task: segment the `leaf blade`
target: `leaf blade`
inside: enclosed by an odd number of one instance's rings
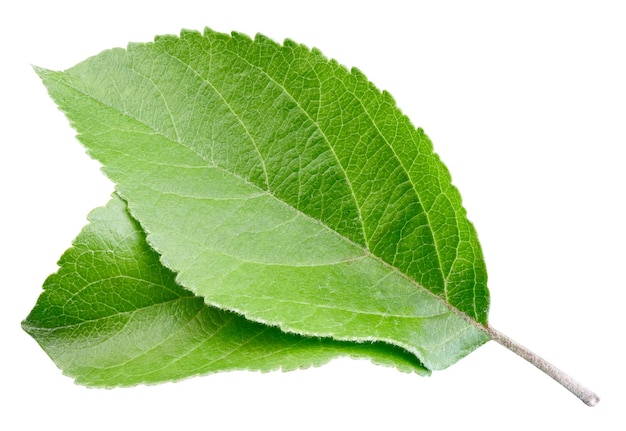
[[[158,256],[145,242],[145,235],[135,221],[127,215],[125,202],[115,196],[107,206],[96,210],[89,217],[90,221],[60,260],[60,270],[46,281],[43,293],[23,325],[62,370],[81,384],[98,387],[126,386],[157,383],[226,370],[287,370],[320,365],[340,356],[369,359],[376,363],[422,374],[429,373],[412,355],[394,347],[380,344],[339,342],[331,339],[310,338],[284,333],[276,328],[251,322],[235,314],[210,307],[174,282],[175,275],[161,265]]]
[[[486,322],[488,303],[484,265],[478,241],[461,205],[460,198],[426,136],[401,115],[388,94],[379,92],[358,71],[349,72],[313,51],[287,41],[282,47],[260,36],[254,42],[240,35],[227,36],[208,31],[203,35],[184,31],[180,37],[158,37],[154,43],[105,52],[63,73],[40,72],[49,91],[79,131],[79,138],[99,161],[148,234],[148,241],[162,256],[162,263],[178,272],[178,282],[206,298],[207,303],[237,311],[254,320],[280,325],[284,330],[347,339],[378,339],[399,345],[415,353],[430,369],[444,368],[489,339],[479,326]],[[207,280],[202,273],[208,267],[224,271],[220,279]],[[325,308],[327,276],[332,275],[332,307]],[[316,260],[337,266],[315,271]],[[177,179],[189,171],[195,179],[187,183]],[[410,324],[397,322],[404,314],[413,316]],[[302,297],[309,295],[312,306],[302,308]],[[281,272],[275,263],[290,263],[289,269]],[[459,310],[477,321],[472,323],[459,314]],[[293,240],[297,233],[308,241]],[[378,322],[364,316],[378,315]],[[299,286],[293,292],[283,286]],[[234,272],[245,263],[245,271]]]

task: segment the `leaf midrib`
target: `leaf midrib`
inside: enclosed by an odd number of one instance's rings
[[[283,91],[296,105],[299,109],[312,123],[320,133],[326,143],[342,173],[348,187],[358,215],[364,242],[369,251],[369,244],[360,207],[350,179],[344,167],[341,163],[337,155],[326,134],[319,125],[300,104],[287,90],[284,86],[280,84],[264,71],[241,57],[236,52],[232,52],[238,57],[254,68],[258,70]],[[179,58],[165,51],[164,54],[177,61],[193,73],[199,79],[210,86],[233,114],[237,120],[246,132],[246,134],[250,139],[257,153],[262,165],[265,176],[268,193],[275,197],[270,189],[269,182],[269,177],[266,168],[265,161],[254,138],[252,136],[245,123],[218,89],[214,86],[212,82],[200,75],[197,70],[192,67]]]
[[[292,211],[296,211],[303,217],[319,225],[356,248],[362,250],[363,254],[375,260],[383,266],[399,275],[417,288],[441,302],[445,306],[464,320],[486,334],[484,327],[472,317],[461,311],[438,295],[425,287],[399,269],[374,254],[368,249],[337,232],[321,220],[312,217],[279,198],[269,191],[263,189],[237,173],[233,172],[213,161],[210,161],[179,140],[174,139],[151,125],[131,115],[127,112],[123,112],[100,99],[72,85],[66,80],[58,80],[62,84],[109,109],[116,113],[149,129],[171,142],[180,146],[185,150],[206,163],[208,168],[218,169],[223,173],[231,176],[249,186],[269,195],[279,203]],[[234,310],[219,303],[212,301],[208,305],[242,313],[240,310]],[[132,209],[134,203],[125,199],[127,202],[129,211],[143,228],[142,221],[134,217]],[[166,267],[177,273],[176,268],[171,268],[160,258],[161,263]],[[146,231],[148,244],[150,242],[150,233]],[[123,197],[123,192],[117,191]],[[84,134],[79,132],[78,137]],[[149,245],[154,248],[154,244]]]
[[[277,81],[263,69],[253,64],[243,57],[237,52],[232,51],[234,55],[266,77],[283,91],[296,105],[320,132],[332,153],[346,180],[356,207],[359,217],[366,247],[370,250],[360,206],[359,205],[352,184],[331,143],[326,134],[317,121],[313,119],[286,87]],[[448,275],[444,274],[442,260],[437,246],[438,242],[431,223],[429,212],[423,204],[422,198],[413,181],[407,169],[386,137],[380,130],[360,98],[354,97],[362,108],[371,124],[374,128],[379,136],[389,148],[404,172],[411,186],[428,221],[428,228],[434,243],[434,247],[442,279],[445,299],[448,300]],[[189,69],[193,71],[200,79],[212,85],[195,71],[189,64]],[[182,60],[166,52],[164,53],[174,58],[183,64],[185,64]],[[458,243],[456,248],[458,257]],[[453,269],[453,263],[449,267]]]
[[[115,313],[104,316],[83,320],[79,322],[62,325],[58,325],[53,327],[39,326],[31,323],[28,319],[22,322],[22,326],[25,330],[32,329],[41,332],[47,332],[51,333],[61,330],[65,330],[78,328],[84,325],[91,324],[110,319],[121,317],[128,315],[131,316],[128,321],[125,322],[123,327],[118,331],[118,333],[124,330],[130,319],[136,313],[147,310],[151,308],[158,307],[179,301],[185,301],[198,300],[200,297],[193,296],[183,296],[147,305],[131,310],[123,311],[119,311]],[[208,305],[203,303],[203,307]],[[111,336],[106,339],[112,338]]]

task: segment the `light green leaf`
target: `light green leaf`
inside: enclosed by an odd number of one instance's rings
[[[106,51],[66,71],[37,70],[55,101],[78,131],[79,138],[115,184],[119,199],[92,214],[92,222],[62,259],[60,271],[48,279],[38,303],[23,325],[64,371],[86,385],[112,386],[165,381],[227,369],[290,369],[320,364],[340,355],[367,357],[376,362],[422,373],[449,366],[491,338],[525,359],[593,407],[600,397],[556,367],[487,324],[489,299],[486,270],[478,240],[444,165],[433,152],[429,139],[403,116],[388,93],[379,91],[356,69],[349,71],[315,51],[287,40],[282,46],[259,35],[254,41],[240,34],[219,34],[207,29],[204,34],[184,30],[180,37],[158,37],[155,42]]]
[[[485,331],[489,298],[486,283],[486,271],[476,233],[465,215],[459,195],[426,135],[401,114],[390,95],[375,88],[358,70],[349,71],[315,51],[289,41],[281,46],[259,35],[254,41],[240,34],[226,35],[207,30],[204,34],[184,31],[179,38],[165,35],[152,42],[104,52],[64,72],[38,71],[53,98],[69,118],[90,154],[101,163],[164,264],[176,273],[178,283],[201,297],[212,306],[241,313],[251,320],[279,326],[283,331],[345,340],[386,342],[407,349],[431,370],[447,367],[489,339]]]
[[[49,277],[37,304],[23,324],[24,329],[33,336],[60,368],[79,383],[90,386],[127,386],[142,383],[155,383],[218,371],[242,369],[267,371],[280,368],[287,370],[320,365],[338,356],[368,358],[377,363],[396,367],[404,371],[427,372],[412,355],[398,348],[380,343],[354,343],[282,333],[278,328],[255,323],[233,313],[207,306],[202,300],[176,284],[173,273],[160,265],[158,255],[146,244],[144,233],[133,219],[128,216],[125,203],[115,195],[110,204],[91,213],[90,221],[61,259],[59,272]]]

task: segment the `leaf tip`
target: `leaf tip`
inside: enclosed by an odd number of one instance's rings
[[[47,74],[51,72],[51,70],[35,65],[30,65],[40,78],[42,78]]]

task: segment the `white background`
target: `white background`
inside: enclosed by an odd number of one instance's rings
[[[623,372],[625,234],[624,225],[626,118],[626,14],[620,1],[431,2],[249,1],[117,1],[69,2],[6,1],[0,8],[1,54],[1,249],[2,257],[0,427],[5,430],[36,429],[92,430],[117,429],[441,429],[522,430],[529,429],[608,430],[625,429]],[[449,168],[482,242],[490,276],[492,325],[562,367],[601,395],[600,405],[590,409],[531,366],[492,341],[447,370],[422,378],[375,366],[365,361],[339,360],[320,368],[288,373],[225,373],[157,386],[109,390],[85,389],[63,375],[19,325],[38,297],[45,277],[56,270],[55,262],[83,226],[88,211],[107,202],[113,188],[77,142],[65,118],[56,109],[30,65],[62,70],[104,49],[152,39],[157,34],[178,33],[181,28],[200,29],[207,25],[222,32],[262,33],[280,42],[287,37],[321,50],[344,65],[359,67],[378,87],[392,92],[402,110],[433,139],[435,148]]]

